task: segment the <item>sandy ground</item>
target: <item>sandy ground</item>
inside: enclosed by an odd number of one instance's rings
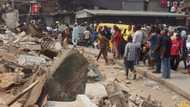
[[[177,106],[180,102],[187,101],[187,102],[189,101],[172,91],[160,84],[156,82],[152,81],[140,76],[139,75],[137,80],[131,80],[133,79],[127,80],[125,76],[124,68],[116,64],[112,64],[106,65],[104,62],[103,58],[99,58],[101,59],[97,62],[95,61],[96,57],[93,55],[85,54],[90,63],[90,64],[94,64],[98,66],[98,68],[103,76],[104,77],[102,81],[99,82],[102,82],[111,81],[115,79],[116,78],[122,81],[125,86],[127,86],[130,90],[130,94],[135,95],[140,95],[146,97],[148,97],[150,94],[152,98],[157,100],[161,102],[162,102],[163,107],[179,107]],[[127,84],[128,83],[130,84]]]

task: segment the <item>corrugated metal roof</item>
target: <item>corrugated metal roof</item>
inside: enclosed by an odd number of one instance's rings
[[[174,13],[162,12],[158,12],[142,11],[132,11],[116,10],[91,10],[85,9],[76,13],[78,14],[76,15],[81,16],[78,18],[85,18],[85,16],[82,17],[82,15],[86,15],[86,17],[89,16],[87,17],[98,16],[151,16],[166,17],[186,17],[186,15],[182,14]]]

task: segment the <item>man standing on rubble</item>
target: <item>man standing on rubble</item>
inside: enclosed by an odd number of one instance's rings
[[[79,27],[77,23],[75,23],[73,29],[72,35],[72,39],[73,47],[76,47],[79,39],[80,37],[80,31]]]

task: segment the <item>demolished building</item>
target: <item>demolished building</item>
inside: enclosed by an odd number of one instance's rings
[[[0,105],[15,107],[26,107],[33,106],[38,104],[40,107],[43,103],[45,96],[49,95],[50,98],[54,100],[58,99],[62,101],[70,99],[70,100],[74,100],[78,94],[84,93],[84,90],[88,68],[88,62],[83,55],[76,50],[56,50],[59,49],[55,47],[56,41],[54,37],[50,35],[46,35],[39,33],[36,35],[28,34],[24,32],[15,33],[11,31],[7,31],[5,32],[1,32],[0,35],[1,44],[0,49],[0,55],[1,59],[0,64]],[[47,94],[46,89],[49,90]]]

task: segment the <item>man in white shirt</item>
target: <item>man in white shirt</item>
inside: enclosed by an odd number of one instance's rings
[[[140,63],[139,62],[140,56],[141,45],[142,47],[144,37],[144,33],[141,29],[141,26],[136,26],[136,31],[133,36],[133,42],[137,47],[137,52],[136,57],[137,55],[136,59],[137,57],[136,61],[136,64]]]
[[[90,38],[91,34],[88,28],[84,31],[84,38],[86,46],[88,46],[90,42]]]

